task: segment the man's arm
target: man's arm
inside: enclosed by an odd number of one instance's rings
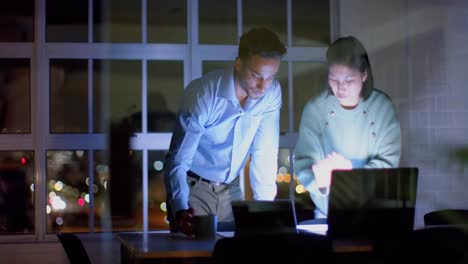
[[[255,200],[272,200],[275,198],[277,191],[276,181],[278,157],[279,140],[280,110],[282,103],[281,88],[278,82],[275,82],[271,88],[268,98],[263,98],[269,100],[269,105],[265,110],[254,137],[250,149],[251,156],[250,167],[250,182]]]
[[[253,141],[251,148],[250,177],[250,182],[255,200],[272,200],[275,198],[277,191],[276,180],[278,156],[279,138],[279,109],[265,114],[260,123]]]
[[[207,102],[200,93],[198,87],[192,87],[202,83],[193,81],[186,89],[171,141],[170,147],[166,159],[165,177],[166,191],[169,195],[174,212],[188,209],[188,203],[189,189],[187,183],[187,171],[190,169],[193,157],[197,149],[199,141],[205,130],[204,126],[208,113],[208,109]]]

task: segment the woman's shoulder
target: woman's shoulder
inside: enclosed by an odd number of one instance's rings
[[[308,100],[305,107],[308,108],[315,108],[319,107],[320,108],[330,104],[330,98],[331,94],[328,88],[320,93],[318,95],[314,96]]]
[[[331,100],[333,96],[332,95],[329,89],[327,89],[318,94],[319,95],[314,96],[308,100],[304,107],[304,114],[315,116],[318,117],[324,116],[324,112],[325,113],[330,109],[332,104]]]
[[[371,94],[371,95],[368,100],[366,109],[370,111],[368,112],[373,112],[377,114],[392,112],[395,112],[395,107],[390,96],[388,94],[381,90],[377,89],[374,88],[372,93]]]
[[[371,94],[370,99],[384,101],[392,101],[390,96],[386,93],[383,91],[376,88],[374,88]]]
[[[368,105],[383,105],[392,106],[393,104],[391,97],[388,94],[381,90],[374,88],[370,96],[367,101],[368,101]]]

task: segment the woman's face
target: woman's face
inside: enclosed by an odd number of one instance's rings
[[[343,107],[350,108],[357,106],[360,100],[360,96],[363,84],[367,78],[367,72],[362,73],[358,70],[349,66],[342,64],[333,64],[329,67],[328,80],[329,84],[334,94],[338,99],[340,103]]]

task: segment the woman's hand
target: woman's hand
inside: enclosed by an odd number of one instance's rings
[[[322,159],[312,166],[312,170],[315,176],[315,178],[318,188],[328,188],[331,182],[331,174],[333,170],[340,169],[345,170],[352,169],[352,165],[351,161],[345,158],[341,155],[335,152],[332,152],[325,157],[327,158]]]

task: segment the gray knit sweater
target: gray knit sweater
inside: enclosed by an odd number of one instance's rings
[[[310,194],[313,201],[322,214],[327,215],[328,209],[328,195],[324,195],[318,190],[311,167],[315,163],[333,151],[352,161],[353,168],[374,168],[399,167],[401,147],[401,136],[400,127],[396,112],[389,96],[375,88],[368,99],[359,103],[354,109],[348,110],[343,108],[336,97],[327,89],[318,96],[310,100],[306,105],[302,114],[299,132],[299,137],[294,152],[294,169],[299,180]]]

